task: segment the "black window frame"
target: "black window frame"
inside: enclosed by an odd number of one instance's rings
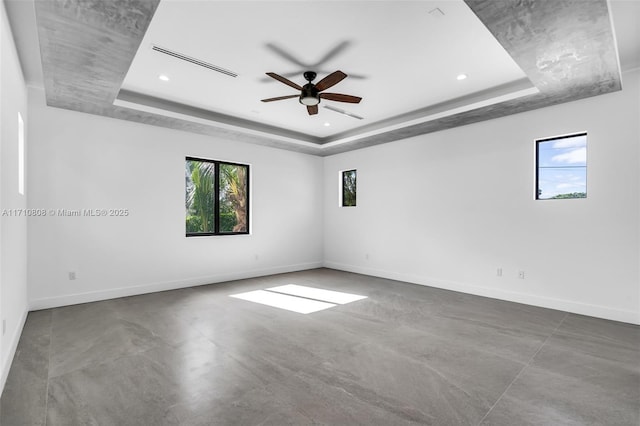
[[[217,236],[242,235],[250,235],[250,193],[250,165],[241,163],[203,158],[198,157],[186,156],[185,161],[192,161],[205,162],[214,164],[214,192],[213,196],[215,201],[214,215],[214,232],[187,232],[185,222],[185,237]],[[220,214],[219,210],[220,202],[220,165],[226,165],[246,167],[246,212],[247,216],[246,231],[240,232],[220,232]]]
[[[586,131],[552,137],[549,137],[535,140],[536,144],[535,149],[535,200],[545,201],[548,200],[556,200],[560,199],[564,200],[571,199],[586,199],[588,196],[588,192],[586,182],[585,183],[585,197],[557,198],[540,198],[539,175],[540,168],[539,165],[539,154],[540,144],[542,143],[583,136],[587,137],[588,133]],[[585,166],[574,166],[577,167],[584,167],[586,173],[587,169],[587,166],[585,162]]]
[[[357,169],[350,169],[341,171],[341,207],[357,207]],[[354,205],[349,205],[345,204],[345,173],[355,172],[355,178],[354,199]]]

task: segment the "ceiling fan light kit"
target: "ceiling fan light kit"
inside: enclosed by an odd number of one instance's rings
[[[314,115],[318,113],[318,105],[322,99],[324,99],[341,102],[354,103],[359,103],[362,98],[350,95],[331,93],[320,93],[335,85],[348,76],[339,70],[330,74],[321,80],[317,84],[311,83],[317,76],[316,72],[310,71],[306,71],[303,75],[305,79],[308,83],[301,87],[297,84],[277,74],[271,72],[265,73],[269,76],[295,89],[300,90],[300,95],[292,95],[263,99],[262,102],[269,102],[297,97],[299,98],[299,103],[306,106],[309,115]]]
[[[320,103],[319,92],[317,88],[311,82],[316,78],[317,74],[312,71],[308,71],[303,74],[308,83],[303,86],[299,100],[301,104],[308,106],[318,105]]]

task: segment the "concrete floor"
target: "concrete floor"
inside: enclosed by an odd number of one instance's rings
[[[640,424],[640,327],[545,309],[332,270],[320,269],[46,310],[30,313],[1,400],[0,424],[4,426],[25,425],[358,425],[634,425]],[[235,293],[292,283],[365,295],[367,299],[305,315],[228,297]]]

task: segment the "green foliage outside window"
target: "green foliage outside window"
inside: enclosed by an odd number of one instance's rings
[[[247,225],[247,166],[242,166],[220,163],[220,188],[219,195],[221,220],[220,227],[220,232],[246,232],[248,228]]]
[[[186,231],[188,235],[203,235],[233,233],[248,233],[248,166],[207,160],[187,158],[185,170],[186,190],[185,206],[186,210]]]
[[[574,193],[560,194],[552,197],[549,199],[565,199],[582,198],[586,198],[586,193],[584,192],[572,192]]]
[[[356,206],[356,180],[357,174],[356,170],[351,170],[347,171],[342,171],[342,206]]]

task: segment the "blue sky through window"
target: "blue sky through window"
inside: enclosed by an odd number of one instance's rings
[[[538,199],[548,199],[568,194],[586,194],[586,154],[587,137],[585,133],[579,135],[541,141],[538,142]]]

